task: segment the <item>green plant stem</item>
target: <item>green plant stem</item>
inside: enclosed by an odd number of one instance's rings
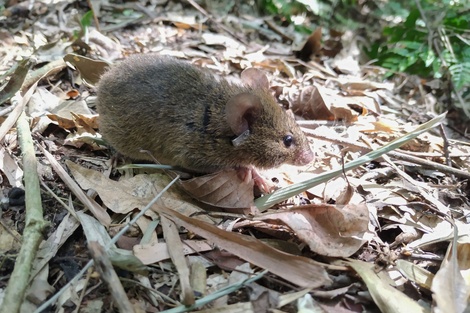
[[[17,130],[23,157],[23,163],[25,190],[26,214],[22,245],[16,261],[14,269],[7,286],[0,313],[15,313],[19,311],[29,284],[28,280],[31,272],[33,262],[40,243],[43,238],[42,234],[47,224],[43,217],[42,203],[40,193],[39,180],[37,172],[37,162],[28,121],[24,112],[22,112],[19,117],[17,123]]]

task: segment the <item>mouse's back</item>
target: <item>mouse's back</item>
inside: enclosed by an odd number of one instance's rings
[[[207,143],[207,131],[213,132],[215,136],[231,136],[230,129],[219,120],[224,114],[225,103],[239,91],[239,87],[229,84],[223,79],[219,80],[212,75],[186,62],[169,57],[149,54],[132,56],[112,68],[102,76],[97,88],[97,108],[100,115],[100,131],[103,136],[119,153],[138,160],[153,160],[148,154],[139,151],[148,149],[160,162],[181,166],[186,164],[179,164],[178,159],[187,158],[188,152],[180,147],[186,147],[197,150],[203,150]]]
[[[121,154],[137,160],[153,160],[149,154],[140,152],[145,149],[161,163],[172,165],[198,172],[212,172],[226,168],[236,168],[254,166],[264,168],[274,167],[286,162],[299,165],[308,163],[313,157],[306,138],[294,120],[285,113],[270,93],[267,78],[252,70],[244,84],[230,84],[224,79],[219,79],[191,64],[168,57],[153,55],[139,55],[130,57],[104,74],[98,85],[97,98],[97,106],[100,117],[100,131],[105,139]],[[235,138],[239,138],[238,142],[234,145]]]

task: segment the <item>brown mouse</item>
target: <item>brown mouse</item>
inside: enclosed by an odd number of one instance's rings
[[[280,107],[270,93],[268,80],[261,71],[254,69],[245,70],[242,74],[242,84],[232,84],[186,62],[169,57],[148,54],[132,56],[112,68],[102,76],[97,89],[97,108],[100,115],[100,130],[103,136],[118,152],[135,160],[152,160],[151,155],[140,152],[147,149],[160,163],[171,165],[197,173],[209,173],[228,168],[271,168],[286,163],[297,165],[305,165],[313,160],[313,154],[309,146],[307,139],[293,118]]]

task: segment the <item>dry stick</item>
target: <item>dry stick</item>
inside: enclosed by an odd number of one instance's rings
[[[235,34],[222,24],[212,18],[212,16],[205,10],[194,1],[192,0],[187,0],[192,6],[213,22],[220,28],[239,41],[245,45],[248,45],[248,41],[247,43],[246,41]]]
[[[93,1],[89,0],[87,0],[87,3],[90,8],[91,8],[96,29],[99,31],[97,32],[101,32],[99,22],[97,16],[95,12],[96,12],[94,8]]]
[[[26,291],[29,286],[28,281],[34,259],[38,248],[43,238],[43,232],[48,223],[43,218],[43,212],[40,193],[39,180],[37,170],[37,163],[31,134],[28,122],[24,111],[17,120],[17,128],[23,159],[26,210],[25,227],[23,235],[23,242],[21,246],[20,252],[17,258],[13,272],[8,283],[0,312],[3,313],[14,313],[19,312]]]
[[[135,311],[127,296],[117,274],[116,273],[106,252],[103,247],[97,241],[93,241],[88,244],[89,250],[94,260],[95,268],[100,274],[102,280],[106,283],[115,302],[118,308],[119,312],[130,313]]]
[[[446,173],[452,174],[465,179],[470,179],[470,174],[469,172],[457,169],[451,167],[427,160],[409,155],[401,152],[391,151],[386,154],[391,157],[412,163],[435,169],[441,172]],[[340,139],[336,138],[328,138],[324,136],[317,135],[307,130],[306,133],[308,137],[316,138],[322,140],[336,143],[337,144],[345,146],[353,147],[365,152],[369,152],[373,150],[368,147],[363,145]]]

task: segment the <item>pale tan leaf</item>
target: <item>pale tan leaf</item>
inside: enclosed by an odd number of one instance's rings
[[[168,247],[166,243],[153,243],[151,244],[134,245],[133,249],[135,256],[141,260],[143,264],[151,264],[166,260],[170,258],[170,255],[168,251]],[[184,255],[203,252],[212,250],[214,248],[205,240],[183,240],[183,251]]]
[[[101,76],[106,70],[110,65],[106,62],[98,60],[94,60],[74,53],[70,53],[64,56],[64,61],[72,65],[81,73],[82,79],[91,85],[96,85],[98,82]]]
[[[434,278],[434,274],[408,261],[404,260],[397,260],[396,265],[397,267],[404,276],[411,281],[412,281],[420,286],[429,290],[431,289],[431,285]]]
[[[468,242],[468,235],[465,243],[457,243],[457,253],[451,253],[454,246],[452,242],[448,248],[447,257],[442,264],[440,269],[435,275],[432,284],[433,298],[436,302],[435,313],[461,313],[465,311],[469,303],[470,287],[463,277],[462,272],[468,273],[470,266],[470,245]]]
[[[12,158],[10,154],[6,151],[5,147],[1,146],[0,149],[0,172],[2,172],[8,180],[9,184],[13,187],[22,187],[23,171],[18,165],[15,159]]]
[[[171,220],[162,215],[160,216],[163,230],[164,236],[171,259],[177,270],[180,283],[181,290],[180,299],[184,305],[193,305],[195,301],[194,294],[190,284],[190,272],[188,264],[183,252],[183,247],[176,224]]]

